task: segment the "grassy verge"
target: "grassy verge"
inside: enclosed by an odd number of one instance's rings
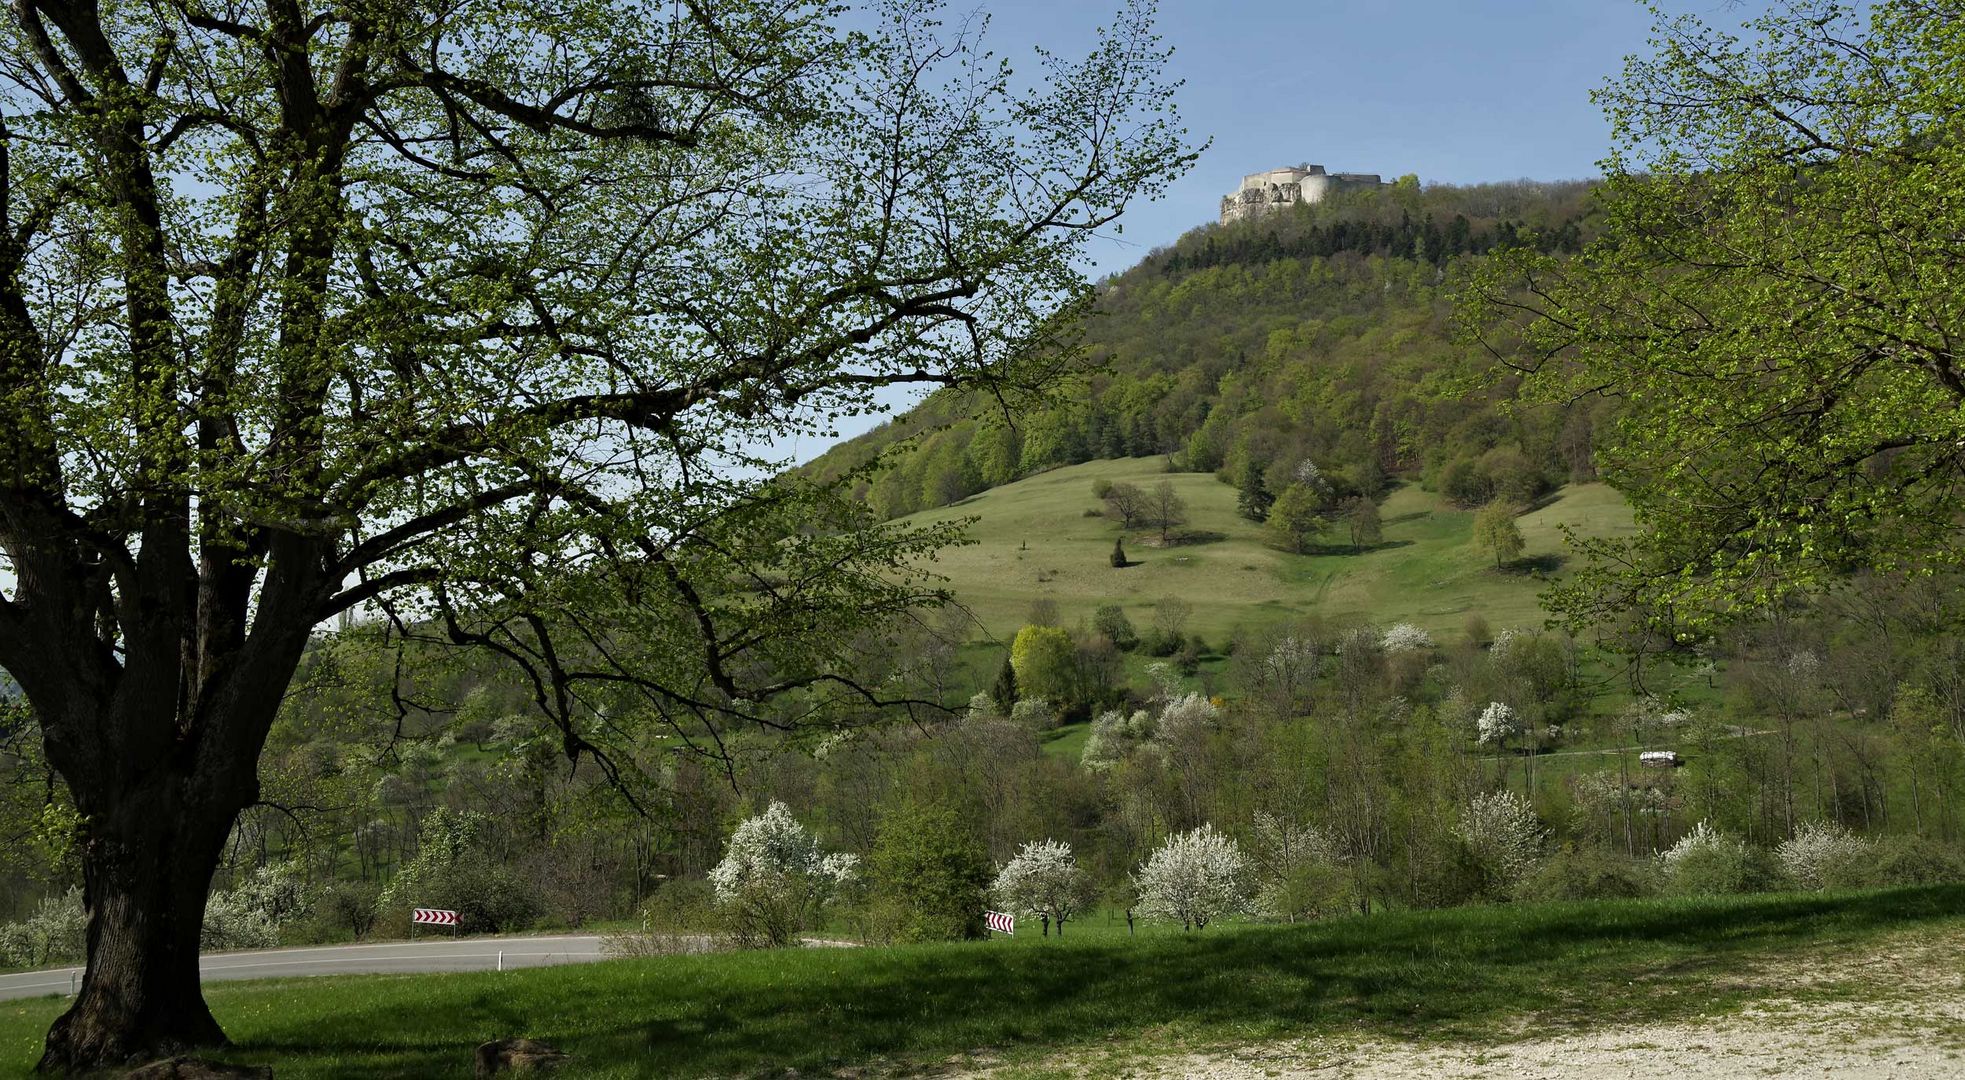
[[[1388,915],[1298,927],[1233,927],[1192,934],[1160,932],[1135,938],[1104,932],[950,945],[674,957],[519,972],[407,977],[342,977],[212,986],[207,993],[222,1023],[239,1043],[231,1059],[274,1063],[281,1078],[468,1076],[471,1047],[484,1039],[519,1034],[545,1039],[578,1055],[577,1076],[688,1076],[915,1066],[956,1056],[1032,1062],[1060,1049],[1122,1042],[1139,1053],[1313,1033],[1425,1039],[1479,1039],[1723,1011],[1769,991],[1738,973],[1802,951],[1830,952],[1905,931],[1965,929],[1965,887],[1871,893],[1523,906]],[[45,999],[0,1005],[0,1073],[24,1073],[61,1001]]]

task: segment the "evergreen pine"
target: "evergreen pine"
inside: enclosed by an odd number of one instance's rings
[[[1006,653],[1001,669],[991,690],[991,696],[1000,714],[1008,717],[1019,699],[1017,678],[1010,655]]]
[[[1129,565],[1126,554],[1123,548],[1123,538],[1116,538],[1114,548],[1111,555],[1111,565],[1116,568],[1124,568]]]
[[[1265,521],[1274,498],[1265,487],[1263,465],[1251,455],[1242,462],[1238,477],[1238,512],[1247,519],[1258,522]]]

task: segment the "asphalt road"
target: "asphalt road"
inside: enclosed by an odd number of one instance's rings
[[[417,973],[497,970],[500,964],[510,969],[602,960],[598,935],[569,936],[445,939],[435,937],[414,942],[314,947],[207,954],[200,959],[203,981],[362,973]],[[79,966],[32,972],[0,975],[0,1000],[69,993],[82,976]]]

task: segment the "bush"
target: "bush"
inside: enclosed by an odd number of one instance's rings
[[[1778,846],[1776,854],[1787,877],[1796,885],[1805,889],[1862,887],[1873,878],[1873,845],[1839,825],[1825,822],[1809,822],[1802,825],[1793,837]]]
[[[316,919],[325,926],[337,930],[346,930],[357,940],[366,937],[375,926],[379,913],[380,888],[371,882],[359,881],[336,882],[325,890],[315,904]]]
[[[1093,629],[1107,638],[1121,651],[1130,651],[1139,645],[1139,637],[1137,631],[1122,607],[1116,604],[1104,604],[1096,609],[1093,619]]]
[[[484,816],[440,807],[426,815],[419,837],[419,852],[384,888],[377,904],[391,930],[407,931],[410,908],[430,907],[454,910],[459,913],[458,933],[502,932],[527,928],[538,915],[538,900],[519,874],[492,857],[483,838]]]
[[[1942,884],[1965,880],[1965,866],[1954,851],[1922,837],[1912,835],[1887,838],[1876,844],[1872,874],[1873,884],[1883,887],[1914,886]]]
[[[79,889],[71,888],[63,893],[42,898],[31,917],[21,921],[0,925],[0,966],[34,968],[83,960],[86,949],[87,922]]]
[[[1680,895],[1734,894],[1766,891],[1784,884],[1780,864],[1772,854],[1713,829],[1703,821],[1660,856],[1660,864],[1668,891]]]
[[[875,932],[886,939],[905,942],[966,939],[984,936],[982,916],[993,871],[985,850],[973,832],[951,809],[906,802],[885,814],[870,859],[872,874],[872,919]]]
[[[1455,831],[1478,871],[1482,893],[1495,898],[1513,897],[1537,867],[1546,833],[1526,800],[1511,791],[1496,791],[1475,796],[1462,810]]]
[[[1200,929],[1220,917],[1250,911],[1253,904],[1254,869],[1235,841],[1205,823],[1197,829],[1169,837],[1133,877],[1139,897],[1137,911],[1142,918],[1181,922],[1185,929]]]
[[[1653,868],[1644,863],[1594,846],[1567,847],[1548,857],[1522,885],[1519,894],[1525,900],[1554,901],[1635,898],[1651,894],[1657,888]]]
[[[725,926],[718,911],[712,886],[706,880],[686,878],[666,882],[654,892],[642,909],[640,928],[604,934],[601,945],[602,953],[614,957],[642,957],[711,951],[719,946]]]
[[[734,939],[743,947],[779,947],[796,943],[801,932],[816,925],[821,912],[836,889],[855,874],[858,860],[854,855],[823,853],[814,837],[794,818],[785,803],[775,801],[761,814],[741,822],[730,838],[724,857],[710,873],[717,908]]]

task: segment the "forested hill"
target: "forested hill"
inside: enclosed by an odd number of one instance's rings
[[[1462,187],[1423,187],[1409,179],[1381,190],[1355,192],[1228,226],[1205,225],[1106,282],[1086,333],[1092,369],[1051,399],[1058,404],[1004,419],[995,405],[945,391],[862,437],[840,444],[806,467],[814,475],[837,476],[891,449],[894,464],[862,486],[862,496],[887,517],[940,506],[1045,469],[1100,458],[1167,454],[1182,470],[1213,471],[1238,484],[1265,476],[1272,492],[1306,459],[1340,486],[1374,492],[1387,474],[1421,474],[1460,502],[1480,502],[1497,493],[1527,496],[1571,477],[1589,478],[1591,414],[1586,410],[1504,417],[1491,396],[1469,396],[1447,378],[1466,347],[1455,343],[1450,317],[1454,284],[1470,262],[1506,244],[1573,252],[1589,232],[1589,184],[1520,182]]]

